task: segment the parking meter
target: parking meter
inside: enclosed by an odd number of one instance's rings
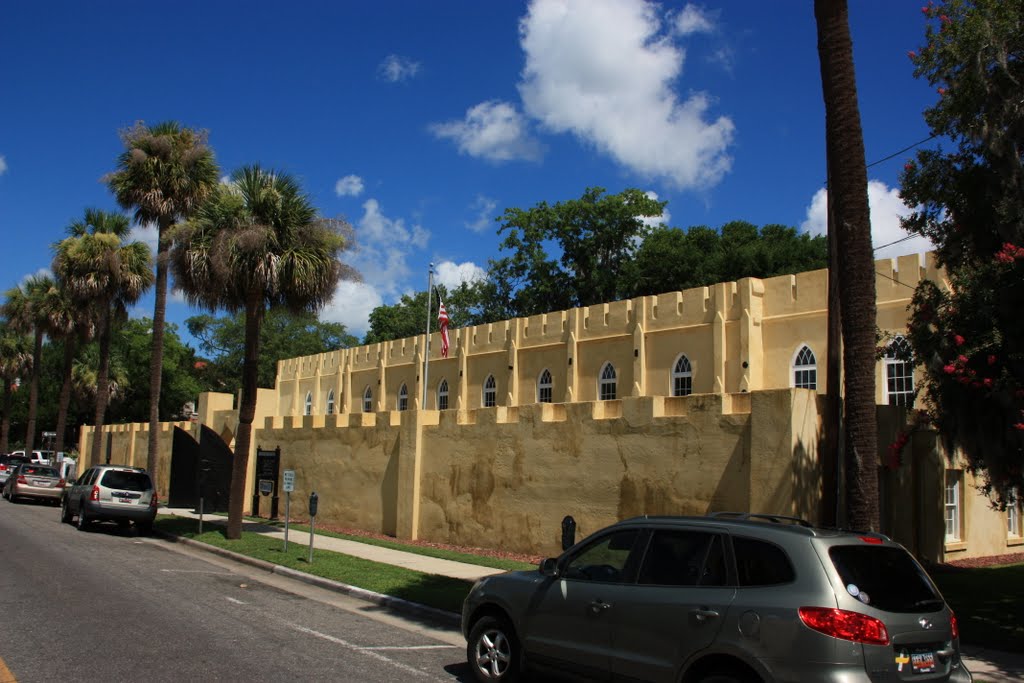
[[[309,499],[309,513],[311,517],[315,517],[317,515],[318,503],[318,495],[316,492],[312,492]]]
[[[318,502],[318,496],[315,491],[310,494],[309,503],[310,525],[309,558],[308,560],[311,565],[313,561],[314,540],[315,534],[315,518],[317,514]]]
[[[566,550],[575,544],[576,522],[572,516],[568,515],[562,519],[562,549]]]

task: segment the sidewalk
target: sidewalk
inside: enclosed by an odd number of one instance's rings
[[[503,570],[431,557],[323,535],[315,534],[314,548],[336,552],[373,561],[402,567],[420,572],[470,580],[499,573]],[[1024,681],[1024,654],[1010,653],[966,645],[962,647],[963,661],[978,683],[1012,683]],[[268,569],[326,587],[345,592],[370,601],[424,614],[432,612],[443,621],[457,629],[458,616],[419,606],[388,596],[382,596],[317,577],[312,577],[290,569],[268,567]],[[283,529],[247,520],[243,522],[243,529],[284,540]],[[199,516],[192,509],[162,507],[159,512],[198,520]],[[289,542],[308,546],[309,532],[289,531]],[[221,514],[206,514],[203,523],[226,524],[228,518]],[[252,563],[262,563],[254,559]]]

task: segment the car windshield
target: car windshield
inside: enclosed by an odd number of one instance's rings
[[[834,546],[828,552],[849,594],[867,604],[884,611],[900,613],[933,612],[943,609],[944,602],[925,572],[904,548],[863,544]]]
[[[112,489],[132,491],[148,491],[151,487],[149,475],[143,472],[118,470],[108,470],[104,475],[100,482],[104,486]]]
[[[49,467],[23,465],[20,470],[20,474],[24,475],[57,477],[58,473],[56,469]]]

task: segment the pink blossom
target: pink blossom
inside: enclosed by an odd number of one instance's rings
[[[937,91],[940,96],[944,96],[946,93],[946,89],[941,87],[937,89]]]
[[[954,342],[955,342],[957,346],[962,346],[965,342],[965,338],[958,334],[954,336]]]
[[[984,386],[987,388],[991,388],[993,385],[993,380],[990,378],[985,378],[983,381]]]
[[[1020,431],[1024,431],[1024,423],[1016,423],[1012,426],[1016,429]]]
[[[951,364],[948,364],[944,366],[943,370],[946,374],[951,375],[953,375],[956,371],[956,370],[955,366]]]
[[[907,54],[908,58],[912,60],[916,59],[917,55],[915,51],[912,50],[907,52]]]
[[[961,363],[962,364],[967,363],[968,359],[965,355],[959,355],[957,358],[957,362]]]

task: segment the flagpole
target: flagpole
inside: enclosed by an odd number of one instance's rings
[[[429,265],[428,281],[426,331],[425,333],[423,383],[421,410],[426,410],[427,406],[427,395],[429,371],[430,343],[430,329],[431,317],[433,264],[432,261]]]

